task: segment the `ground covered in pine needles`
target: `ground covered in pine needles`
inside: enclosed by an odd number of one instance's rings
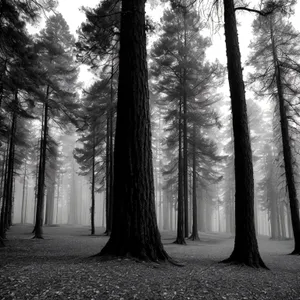
[[[108,238],[100,235],[101,229],[97,229],[98,235],[90,237],[88,227],[71,227],[65,226],[44,228],[45,240],[33,240],[31,234],[32,226],[26,226],[14,225],[9,232],[6,247],[0,249],[0,299],[97,299],[101,300],[112,299],[124,300],[131,299],[236,299],[273,299],[300,299],[300,256],[285,255],[292,251],[293,241],[272,241],[265,237],[259,238],[259,244],[262,257],[270,271],[217,263],[230,255],[233,245],[233,239],[226,235],[200,234],[201,242],[188,241],[188,246],[181,246],[172,244],[176,235],[171,232],[161,232],[165,248],[170,255],[178,261],[184,263],[184,267],[179,267],[168,264],[161,265],[138,262],[129,259],[106,261],[101,261],[89,257],[99,252],[106,242]]]

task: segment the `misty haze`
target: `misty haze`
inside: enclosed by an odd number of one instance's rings
[[[299,174],[300,78],[300,4],[295,0],[224,1],[202,0],[86,0],[0,0],[0,299],[229,299],[300,299],[300,214],[299,206],[300,178]]]

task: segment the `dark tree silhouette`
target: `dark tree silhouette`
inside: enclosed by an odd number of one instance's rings
[[[294,114],[298,117],[299,103],[297,97],[299,93],[299,80],[297,80],[300,70],[296,62],[299,57],[299,34],[285,18],[283,13],[279,11],[275,11],[265,17],[260,16],[252,23],[256,33],[255,43],[251,46],[254,50],[252,54],[251,64],[255,67],[255,74],[252,74],[251,79],[260,83],[261,89],[260,94],[272,93],[273,98],[277,103],[276,108],[280,120],[281,142],[285,175],[289,199],[291,218],[295,244],[292,254],[300,254],[300,229],[299,206],[295,181],[295,169],[293,164],[292,133],[295,121]]]
[[[252,156],[246,104],[244,83],[243,79],[237,29],[234,2],[233,0],[224,0],[224,22],[226,43],[228,70],[228,76],[230,89],[234,140],[235,168],[236,191],[235,198],[235,218],[236,222],[235,229],[235,240],[233,252],[228,259],[223,262],[230,262],[247,265],[253,267],[266,267],[260,256],[256,236],[254,221],[254,186],[253,171]]]
[[[113,221],[110,239],[101,251],[99,256],[123,257],[127,256],[149,261],[166,261],[170,259],[163,247],[157,225],[155,212],[153,172],[151,144],[151,134],[149,108],[148,77],[147,70],[145,20],[145,0],[123,0],[122,5],[119,60],[120,58],[116,132],[114,162],[113,209]]]

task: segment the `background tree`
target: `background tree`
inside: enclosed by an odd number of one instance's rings
[[[221,69],[218,63],[211,64],[205,61],[205,51],[210,44],[210,40],[199,35],[199,27],[202,28],[199,17],[193,7],[165,11],[163,18],[162,32],[159,39],[154,45],[152,52],[153,63],[151,69],[154,80],[153,89],[161,95],[159,105],[164,106],[165,120],[167,131],[166,146],[169,154],[173,154],[174,158],[166,164],[165,174],[174,176],[178,173],[177,185],[178,189],[178,210],[177,243],[185,243],[184,238],[190,234],[189,217],[189,192],[189,174],[194,173],[194,179],[193,195],[195,211],[193,222],[196,223],[196,201],[197,182],[201,176],[206,177],[209,173],[210,165],[217,159],[216,152],[216,147],[212,141],[204,136],[207,129],[217,124],[217,116],[212,107],[213,103],[217,100],[216,95],[212,96],[211,89],[221,76]],[[198,233],[194,229],[193,236]]]
[[[253,52],[250,59],[251,65],[254,66],[256,73],[252,75],[251,81],[258,81],[260,84],[260,95],[267,94],[277,101],[276,109],[278,110],[282,141],[281,146],[283,150],[283,157],[285,172],[286,182],[288,190],[291,216],[295,243],[295,247],[292,254],[300,254],[300,229],[299,206],[295,182],[295,171],[292,144],[293,144],[292,135],[294,125],[298,123],[294,116],[298,116],[299,104],[298,98],[299,92],[299,78],[300,72],[297,61],[299,58],[299,33],[297,33],[289,22],[284,19],[281,11],[275,11],[266,17],[259,16],[253,23],[253,28],[256,33],[256,37],[252,45]]]
[[[94,220],[95,210],[95,192],[99,192],[105,189],[104,181],[106,168],[105,163],[106,163],[105,146],[107,130],[105,130],[107,108],[107,97],[109,97],[110,90],[107,85],[107,81],[106,79],[96,82],[91,86],[89,90],[83,98],[83,109],[82,113],[84,117],[84,125],[78,130],[81,136],[78,141],[82,146],[75,148],[74,156],[80,166],[80,175],[86,176],[90,176],[91,188],[91,234],[95,234],[95,224]]]
[[[120,5],[119,1],[113,0],[104,0],[95,9],[83,8],[87,19],[81,26],[78,32],[79,38],[76,44],[77,50],[77,59],[84,63],[88,64],[93,72],[102,78],[106,77],[106,83],[110,88],[110,93],[107,97],[106,116],[107,120],[106,125],[107,129],[106,134],[106,156],[105,161],[106,169],[105,173],[106,191],[106,234],[110,235],[112,224],[113,181],[113,152],[115,120],[116,116],[115,112],[117,89],[118,63],[118,58],[120,23]]]
[[[72,49],[75,44],[74,37],[70,34],[68,25],[61,14],[57,14],[47,19],[46,27],[39,35],[37,43],[37,48],[40,54],[40,60],[41,68],[47,70],[43,87],[44,95],[41,100],[43,107],[40,146],[39,173],[38,178],[37,199],[36,220],[34,230],[35,238],[42,238],[43,210],[46,163],[47,151],[47,145],[49,137],[49,131],[50,119],[63,125],[70,122],[75,119],[74,115],[78,106],[75,100],[76,95],[73,91],[77,77],[78,71],[75,66],[72,54]]]

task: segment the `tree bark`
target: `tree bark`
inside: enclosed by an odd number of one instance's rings
[[[117,113],[117,122],[115,139],[113,201],[113,222],[111,235],[109,240],[100,253],[101,256],[118,257],[131,257],[144,260],[157,261],[171,260],[163,248],[158,230],[155,212],[154,191],[151,139],[147,64],[146,53],[145,12],[145,0],[122,0],[119,64],[119,79]]]
[[[285,171],[286,181],[288,191],[290,208],[292,228],[293,228],[294,242],[294,249],[291,254],[295,254],[300,255],[300,226],[299,209],[299,205],[295,183],[293,165],[292,160],[292,153],[291,149],[289,131],[289,127],[286,110],[285,103],[283,87],[281,75],[281,69],[277,55],[277,51],[276,46],[274,39],[272,21],[272,16],[270,19],[270,26],[273,56],[275,72],[277,91],[278,99],[279,103],[280,123],[281,132],[282,138],[283,154]]]
[[[15,138],[17,123],[17,115],[16,110],[18,106],[18,91],[15,91],[14,98],[12,105],[15,110],[12,113],[11,129],[9,139],[9,145],[7,159],[8,157],[6,174],[4,186],[3,200],[4,206],[4,212],[2,224],[4,232],[4,239],[5,237],[5,231],[9,229],[12,224],[12,211],[13,201],[14,171],[15,149]]]
[[[24,224],[26,222],[25,218],[26,214],[25,211],[27,208],[27,203],[25,203],[26,199],[26,192],[27,174],[27,159],[25,159],[24,170],[23,184],[22,197],[21,215],[21,224]]]
[[[256,267],[266,267],[260,256],[256,236],[254,222],[254,186],[253,173],[252,156],[248,123],[244,84],[243,79],[237,29],[233,0],[224,0],[224,22],[226,43],[228,70],[228,76],[230,89],[234,139],[235,169],[235,182],[236,186],[235,203],[235,218],[236,222],[235,231],[235,240],[233,252],[224,262],[229,262]]]
[[[47,143],[48,120],[48,105],[47,101],[49,96],[49,86],[47,86],[46,95],[44,106],[44,118],[42,128],[42,133],[40,147],[40,160],[39,165],[38,184],[36,212],[36,217],[34,229],[34,238],[43,239],[43,233],[42,228],[43,224],[44,202],[45,180],[46,155]]]
[[[187,50],[187,9],[185,6],[183,9],[184,31],[184,59],[183,82],[183,190],[184,212],[184,234],[187,239],[189,232],[189,215],[188,194],[188,143],[187,138],[188,140],[187,133],[187,103],[188,99],[187,90],[187,54],[186,56]]]
[[[1,213],[0,220],[0,236],[2,239],[6,239],[5,221],[4,219],[6,208],[6,200],[5,202],[7,189],[6,185],[7,175],[8,164],[9,146],[9,139],[8,137],[7,145],[3,159],[4,163],[3,164],[3,172],[2,177],[3,175],[3,180],[4,186],[3,184],[2,199]]]
[[[179,121],[178,127],[179,125],[178,133],[179,137],[178,142],[178,183],[177,214],[177,235],[176,239],[174,243],[179,244],[185,245],[186,244],[185,240],[184,219],[184,208],[183,187],[183,171],[182,138],[182,130],[183,132],[182,123],[182,99],[179,99],[179,112],[178,123]]]
[[[196,154],[196,146],[194,142],[193,147],[193,172],[192,176],[193,188],[193,192],[192,196],[193,202],[193,209],[192,213],[193,218],[192,233],[190,237],[191,240],[200,240],[198,233],[198,223],[197,216],[198,212],[197,205],[197,186],[196,169],[197,165]],[[194,124],[193,129],[193,139],[195,142],[196,138],[196,127]]]
[[[93,137],[93,144],[92,163],[92,171],[91,190],[91,207],[90,211],[91,215],[91,235],[94,235],[95,233],[95,219],[94,221],[95,215],[95,159],[96,151],[95,146],[96,148],[95,135],[95,130],[94,128]]]

